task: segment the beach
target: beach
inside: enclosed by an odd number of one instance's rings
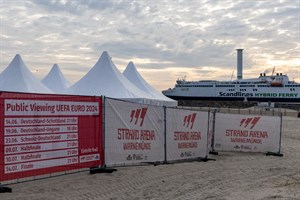
[[[209,158],[216,159],[205,162],[192,162],[158,165],[116,167],[117,171],[111,173],[95,174],[91,174],[87,171],[49,178],[8,185],[13,189],[13,193],[4,193],[0,194],[0,200],[24,199],[37,200],[41,199],[46,200],[79,200],[93,199],[114,200],[165,199],[180,200],[205,199],[230,200],[240,199],[253,200],[263,200],[274,199],[295,200],[300,199],[300,118],[283,116],[283,125],[281,151],[283,157],[270,156],[260,153],[251,153],[221,152],[217,155],[209,155]]]

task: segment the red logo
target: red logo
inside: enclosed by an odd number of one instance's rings
[[[249,124],[252,125],[250,128],[251,129],[255,126],[261,117],[255,117],[253,118],[245,118],[240,121],[240,125],[241,127],[243,124],[245,129]]]
[[[184,122],[183,126],[189,127],[190,126],[190,129],[192,129],[194,124],[194,122],[196,118],[196,113],[195,113],[185,116],[184,117],[183,123]],[[191,124],[191,127],[190,125]]]
[[[133,123],[134,119],[135,119],[134,125],[135,124],[137,124],[138,120],[141,119],[140,126],[142,126],[146,115],[147,111],[148,108],[142,108],[140,109],[132,110],[131,112],[130,119],[131,117],[130,123]]]

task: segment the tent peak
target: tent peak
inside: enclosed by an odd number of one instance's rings
[[[12,61],[23,61],[23,60],[20,54],[16,54]]]
[[[55,63],[52,67],[51,71],[60,72],[60,70],[59,65]]]
[[[104,57],[111,59],[111,58],[108,52],[107,51],[103,51],[100,57],[101,58],[102,57],[106,58]]]
[[[11,61],[10,65],[14,65],[19,66],[25,65],[21,56],[19,55],[21,54],[16,54],[12,61]]]
[[[65,78],[60,69],[58,64],[55,63],[48,74],[43,78],[41,82],[46,86],[55,92],[55,93],[62,94],[66,93],[66,87],[67,89],[70,85],[70,84]]]
[[[125,70],[132,70],[137,71],[136,67],[132,61],[130,61],[127,66]]]

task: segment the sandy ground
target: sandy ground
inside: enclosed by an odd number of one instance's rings
[[[201,162],[194,162],[175,164],[152,166],[120,167],[115,169],[119,170],[111,174],[95,174],[91,175],[87,172],[83,172],[62,176],[9,185],[13,189],[13,193],[8,193],[0,194],[0,200],[15,199],[45,200],[50,199],[68,199],[72,200],[81,199],[109,199],[113,200],[126,199],[134,200],[145,199],[174,199],[190,200],[194,199],[241,200],[270,200],[276,199],[293,200],[300,199],[300,118],[290,117],[283,117],[283,124],[282,152],[285,156],[281,157],[267,156],[263,154],[235,153],[221,153],[218,155],[209,155],[217,161]]]

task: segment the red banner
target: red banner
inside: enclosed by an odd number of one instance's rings
[[[103,164],[102,120],[102,104],[101,97],[54,95],[31,94],[19,93],[0,93],[0,181],[10,180],[46,174],[83,168],[94,167]]]

